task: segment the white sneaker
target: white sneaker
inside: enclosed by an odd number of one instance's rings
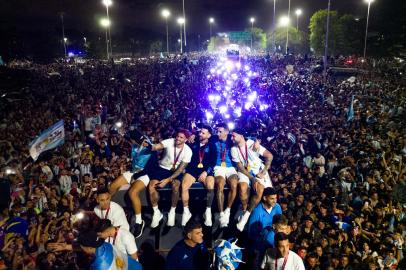
[[[163,217],[162,213],[158,210],[156,211],[154,211],[151,224],[151,228],[156,228],[159,224]]]
[[[185,226],[188,221],[189,221],[192,216],[193,215],[189,212],[185,212],[185,210],[182,215],[182,219],[181,224],[183,226]]]
[[[243,231],[245,226],[248,221],[250,213],[246,212],[244,214],[239,221],[236,226],[239,231],[241,232]]]
[[[212,217],[211,210],[210,208],[206,208],[206,210],[204,214],[204,218],[205,220],[204,222],[205,226],[210,227],[212,226]]]
[[[221,211],[219,220],[220,224],[220,228],[222,228],[227,227],[229,223],[230,213],[231,212],[225,211],[223,212],[222,213]]]
[[[172,227],[176,224],[175,223],[176,212],[171,210],[168,214],[167,226]]]

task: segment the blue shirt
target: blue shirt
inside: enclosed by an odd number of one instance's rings
[[[132,172],[138,171],[144,169],[151,155],[151,150],[146,147],[141,147],[135,144],[132,147],[131,153],[132,161]]]
[[[223,154],[225,150],[224,159],[225,164],[226,162],[226,167],[233,167],[233,165],[231,157],[231,147],[229,147],[228,143],[224,141],[218,140],[215,144],[217,152],[216,159],[216,166],[221,166],[222,160],[222,152],[223,150]]]
[[[261,202],[253,211],[250,216],[248,227],[248,235],[249,239],[253,242],[255,249],[260,250],[265,249],[267,245],[267,236],[272,227],[273,221],[273,216],[282,214],[282,210],[279,204],[277,202],[269,214]],[[265,230],[263,229],[268,228]]]

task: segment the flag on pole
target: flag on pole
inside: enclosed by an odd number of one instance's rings
[[[41,153],[54,148],[64,143],[65,133],[64,126],[64,122],[65,121],[61,120],[44,131],[35,139],[29,144],[29,148],[30,156],[36,161]]]
[[[354,95],[352,95],[352,97],[349,109],[347,115],[347,122],[349,122],[353,120],[354,116],[354,107],[353,109],[354,101]]]

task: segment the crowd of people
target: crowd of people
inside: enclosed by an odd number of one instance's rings
[[[242,109],[241,116],[234,119],[232,128],[219,114],[208,120],[204,111],[210,106],[207,96],[212,92],[212,82],[207,78],[218,57],[192,54],[187,57],[168,59],[146,59],[117,64],[90,60],[85,63],[57,63],[45,65],[33,64],[23,72],[15,69],[2,69],[12,80],[19,81],[18,88],[8,90],[18,94],[20,98],[1,97],[0,149],[1,179],[2,188],[0,222],[0,269],[90,269],[90,263],[85,254],[105,254],[113,246],[128,257],[123,261],[129,265],[138,261],[146,269],[206,269],[211,266],[209,254],[212,244],[204,241],[202,226],[209,227],[218,221],[221,229],[230,229],[236,238],[246,238],[242,269],[286,269],[350,269],[402,269],[405,264],[403,249],[406,232],[406,182],[405,89],[399,78],[399,70],[390,69],[391,60],[360,64],[365,71],[357,75],[354,81],[329,73],[326,78],[313,70],[319,60],[306,57],[280,57],[253,56],[240,60],[258,74],[251,79],[251,86],[258,89],[258,96],[269,105],[264,110]],[[147,225],[153,228],[163,224],[163,212],[159,204],[159,189],[169,186],[172,191],[171,206],[165,226],[175,226],[177,209],[183,215],[179,225],[186,227],[184,236],[165,259],[149,244],[136,241]],[[35,162],[30,158],[28,144],[43,130],[62,119],[65,124],[65,141],[63,145],[44,153]],[[189,207],[189,190],[194,182],[200,182],[207,192],[203,221],[198,223]],[[124,209],[110,198],[125,185],[130,185],[128,193],[133,207]],[[147,192],[153,213],[151,222],[145,222],[139,192]],[[179,261],[185,255],[189,257],[198,254],[198,262],[191,260]],[[4,77],[2,84],[9,86],[9,81]],[[232,213],[237,208],[236,220]],[[218,218],[212,209],[218,209]]]

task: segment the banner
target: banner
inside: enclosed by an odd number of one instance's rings
[[[354,96],[353,94],[351,101],[347,116],[347,122],[352,121],[354,117]]]
[[[142,270],[141,264],[126,254],[123,253],[109,243],[102,243],[104,244],[96,249],[95,259],[91,267],[92,270]]]
[[[64,125],[64,121],[60,119],[60,121],[53,125],[43,132],[35,139],[29,144],[29,148],[30,156],[36,161],[41,153],[54,148],[64,143],[65,134]]]

